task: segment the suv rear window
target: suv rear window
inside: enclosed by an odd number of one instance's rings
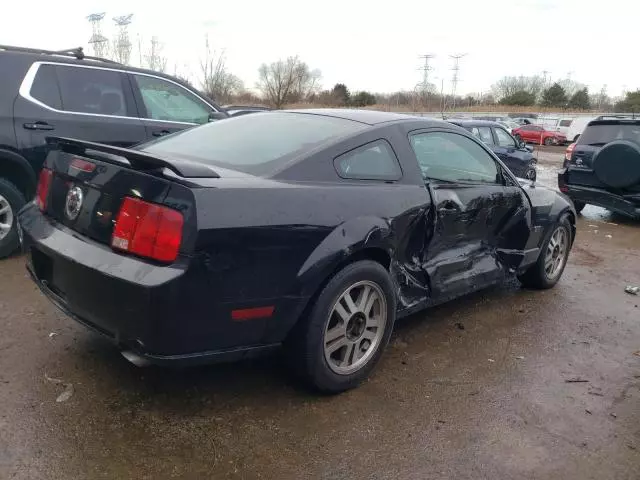
[[[77,67],[57,65],[56,69],[62,94],[62,104],[65,111],[106,115],[127,116],[127,110],[123,86],[123,74],[115,71],[93,68]]]
[[[640,123],[610,123],[606,124],[598,124],[588,125],[579,138],[577,143],[583,145],[588,145],[601,146],[615,140],[628,140],[640,144]]]
[[[346,135],[365,129],[368,125],[345,119],[319,115],[290,113],[286,112],[265,112],[228,118],[183,131],[140,146],[143,151],[168,157],[174,156],[214,166],[219,166],[257,175],[272,174],[288,161],[328,140]]]

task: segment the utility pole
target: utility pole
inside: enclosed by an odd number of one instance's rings
[[[94,13],[86,17],[91,24],[92,28],[92,34],[88,43],[91,44],[93,50],[93,54],[98,57],[106,57],[108,53],[108,41],[101,31],[101,22],[105,15],[104,11],[101,13]]]
[[[456,95],[457,85],[459,81],[459,63],[460,59],[466,56],[466,54],[460,54],[456,55],[448,55],[454,61],[452,83],[452,110],[455,110]]]

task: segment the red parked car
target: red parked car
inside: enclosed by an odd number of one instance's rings
[[[535,143],[547,145],[561,145],[566,143],[566,136],[558,131],[547,130],[543,126],[537,125],[524,125],[512,131],[513,136],[519,141],[521,140],[528,143]]]

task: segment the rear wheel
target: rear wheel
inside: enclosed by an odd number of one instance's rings
[[[554,141],[552,137],[548,137],[544,139],[544,145],[549,146],[553,145],[554,143]]]
[[[19,245],[19,239],[17,229],[17,212],[26,202],[25,198],[15,185],[7,180],[0,178],[0,258],[4,258],[8,256],[18,249]]]
[[[526,287],[541,289],[547,289],[553,287],[561,277],[566,265],[572,241],[571,236],[571,225],[567,217],[563,216],[554,226],[543,244],[538,260],[523,274],[518,277],[521,283]]]
[[[392,332],[395,319],[396,302],[392,281],[387,271],[378,263],[371,261],[359,261],[347,266],[333,277],[315,300],[308,319],[304,319],[287,341],[291,366],[311,387],[330,393],[338,393],[355,387],[369,375],[380,358]]]

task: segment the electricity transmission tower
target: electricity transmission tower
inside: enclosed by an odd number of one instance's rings
[[[427,99],[431,89],[429,82],[429,72],[433,69],[429,64],[430,60],[435,56],[431,54],[426,54],[419,57],[419,58],[424,60],[424,66],[417,68],[423,72],[423,77],[422,81],[418,86],[421,92],[422,102],[423,102]]]
[[[456,95],[457,85],[459,81],[459,68],[460,70],[459,63],[460,59],[466,56],[466,54],[460,54],[456,55],[448,55],[454,61],[454,65],[452,68],[453,72],[452,81],[452,109],[455,109]]]
[[[133,14],[115,17],[113,19],[118,28],[118,33],[114,42],[114,51],[113,53],[116,61],[125,64],[129,64],[129,62],[132,46],[131,42],[129,38],[128,26],[131,22]]]
[[[101,33],[101,22],[105,15],[104,11],[101,13],[94,13],[87,16],[87,20],[91,23],[92,29],[92,34],[88,42],[92,47],[94,55],[98,57],[106,57],[108,54],[108,39]]]

